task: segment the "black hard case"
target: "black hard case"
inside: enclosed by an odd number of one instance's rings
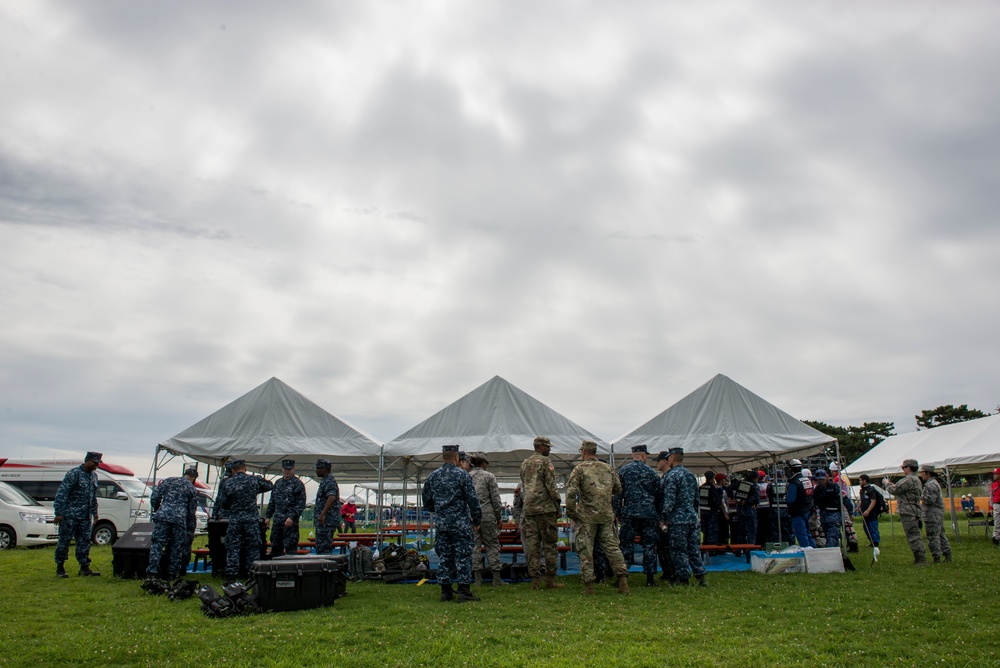
[[[346,555],[287,555],[268,561],[258,561],[253,564],[256,581],[255,590],[259,603],[264,610],[283,611],[306,609],[333,605],[336,599],[346,594]]]
[[[116,577],[127,579],[145,579],[149,560],[151,538],[154,526],[152,522],[134,524],[112,545],[113,561],[113,572]],[[160,563],[160,576],[165,577],[169,566],[170,556],[169,551],[165,551]]]

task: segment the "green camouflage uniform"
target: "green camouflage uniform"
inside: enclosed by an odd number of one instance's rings
[[[556,574],[558,559],[557,545],[558,531],[557,520],[561,502],[555,480],[554,467],[549,458],[536,452],[522,463],[520,471],[524,518],[522,524],[522,536],[528,552],[527,559],[529,575],[533,578],[541,578],[541,558],[544,557],[548,575],[552,576]]]
[[[950,560],[951,556],[951,547],[944,528],[945,509],[941,487],[937,479],[932,477],[923,486],[921,497],[923,514],[923,520],[929,549],[934,559],[938,560],[943,555]]]
[[[498,573],[502,566],[500,557],[499,534],[499,524],[502,508],[497,481],[494,474],[482,468],[472,468],[469,473],[472,478],[481,509],[482,519],[478,529],[473,530],[474,545],[473,550],[473,567],[477,570],[486,570],[486,565],[493,571]],[[485,557],[481,554],[484,547],[486,551]]]
[[[601,546],[616,576],[628,575],[628,570],[618,544],[618,538],[614,528],[614,513],[612,505],[612,495],[621,495],[622,489],[618,475],[610,466],[596,459],[589,459],[577,465],[571,473],[566,490],[567,516],[577,524],[576,546],[580,561],[581,581],[585,584],[595,582],[593,551],[595,542]]]
[[[926,559],[926,549],[922,539],[918,522],[921,515],[920,502],[922,491],[922,484],[916,474],[909,474],[897,483],[888,483],[885,487],[887,491],[895,496],[897,501],[897,508],[904,531],[910,547],[916,559]]]

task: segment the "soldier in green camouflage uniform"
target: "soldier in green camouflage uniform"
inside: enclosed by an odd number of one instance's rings
[[[952,562],[952,554],[951,547],[944,528],[945,511],[942,490],[933,465],[925,464],[920,467],[919,477],[923,482],[923,488],[921,496],[924,528],[926,533],[928,546],[933,558],[934,563],[939,563],[943,555],[947,562]]]
[[[914,565],[923,566],[927,564],[925,545],[921,537],[919,522],[921,515],[920,501],[922,492],[922,485],[916,474],[919,465],[915,459],[906,459],[902,464],[902,468],[906,476],[897,483],[892,483],[887,478],[883,479],[883,488],[896,497],[898,513],[911,550],[914,556]]]
[[[613,468],[596,458],[597,444],[592,441],[584,441],[579,449],[584,462],[577,465],[571,473],[566,490],[567,516],[576,523],[577,535],[577,551],[579,556],[584,594],[594,594],[593,584],[595,580],[593,553],[595,542],[600,544],[618,580],[619,593],[628,594],[628,568],[618,545],[618,540],[614,527],[614,511],[612,505],[612,496],[621,494],[621,481]]]
[[[482,518],[479,528],[474,530],[473,560],[475,568],[475,584],[481,587],[483,574],[487,565],[492,572],[492,586],[500,586],[505,584],[501,577],[501,566],[499,537],[502,506],[498,486],[495,475],[487,470],[489,463],[486,453],[476,452],[468,456],[472,467],[470,472],[481,508]],[[486,555],[481,554],[485,548]]]
[[[545,557],[546,568],[545,588],[564,588],[563,584],[555,582],[558,554],[557,547],[558,529],[557,522],[561,499],[556,486],[554,468],[548,456],[551,449],[551,441],[545,437],[535,437],[533,444],[535,452],[522,463],[520,470],[522,489],[524,518],[522,524],[522,536],[528,550],[528,570],[532,580],[531,590],[541,589],[541,556]]]

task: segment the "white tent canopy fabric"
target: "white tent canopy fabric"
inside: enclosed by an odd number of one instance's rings
[[[896,474],[901,473],[901,464],[904,459],[915,459],[921,464],[932,464],[939,468],[946,468],[952,473],[967,473],[988,472],[1000,465],[1000,414],[942,426],[926,430],[892,436],[883,441],[847,467],[846,471],[852,478],[863,473],[873,476]]]
[[[685,450],[684,466],[690,469],[713,468],[737,469],[763,465],[778,460],[805,456],[821,451],[836,440],[801,422],[725,376],[719,374],[652,419],[614,442],[616,456],[629,452],[633,445],[645,444],[651,454],[681,446]]]
[[[521,462],[533,453],[533,441],[536,436],[546,436],[552,441],[551,460],[562,471],[568,473],[572,465],[579,461],[579,450],[582,440],[592,440],[598,444],[598,453],[608,455],[612,451],[609,444],[500,377],[496,376],[386,444],[384,450],[386,466],[399,467],[404,462],[417,468],[435,468],[440,462],[443,445],[457,444],[466,452],[486,452],[490,463],[489,470],[501,478],[518,476]]]
[[[374,439],[329,413],[277,378],[272,378],[261,385],[171,438],[160,443],[157,449],[217,466],[232,458],[245,459],[249,468],[272,472],[280,470],[281,459],[296,459],[299,474],[308,474],[319,457],[332,460],[335,476],[344,475],[354,480],[378,480],[380,446]]]

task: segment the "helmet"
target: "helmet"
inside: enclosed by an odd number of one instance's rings
[[[802,464],[801,460],[797,459],[793,459],[788,462],[788,463],[790,467],[796,469],[800,469],[802,468]]]

